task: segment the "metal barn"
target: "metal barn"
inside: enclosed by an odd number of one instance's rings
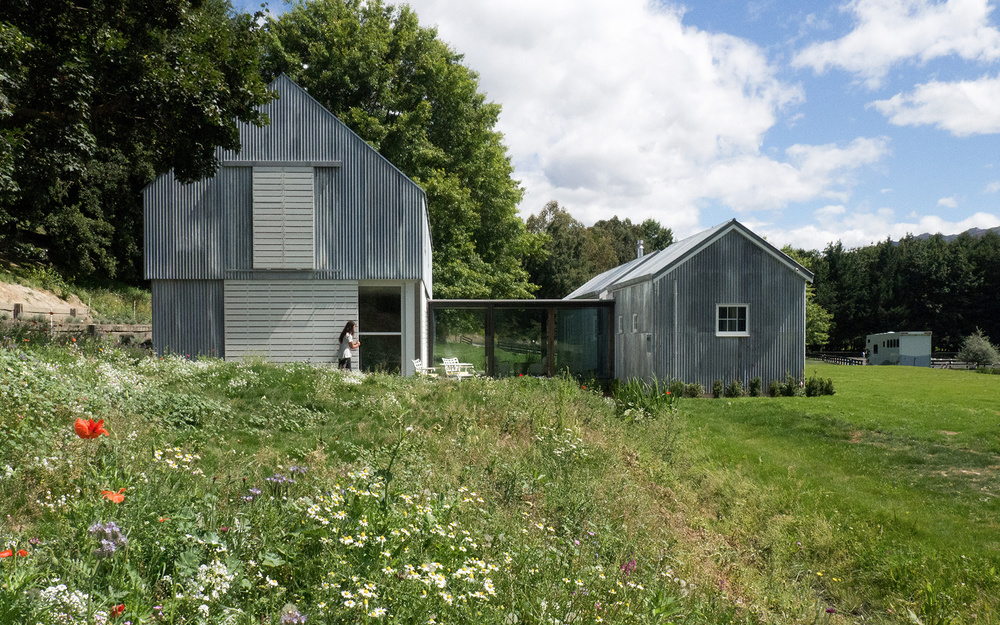
[[[153,333],[155,352],[234,359],[258,356],[277,361],[335,362],[339,334],[347,320],[357,320],[363,345],[355,360],[355,366],[412,372],[412,358],[426,358],[428,300],[432,291],[431,241],[425,192],[284,74],[269,85],[281,97],[263,107],[271,123],[262,128],[241,124],[241,149],[238,153],[219,151],[221,166],[214,177],[184,186],[170,173],[161,176],[144,190],[145,274],[152,283]]]
[[[611,299],[615,300],[615,333],[614,370],[618,379],[679,380],[711,387],[713,382],[738,380],[744,384],[759,376],[765,385],[771,380],[783,380],[787,374],[800,378],[805,368],[805,308],[806,284],[814,278],[809,271],[734,219],[600,274],[566,297]]]
[[[867,363],[871,365],[892,365],[932,367],[932,331],[919,331],[917,332],[891,332],[867,335],[866,340],[866,351]]]

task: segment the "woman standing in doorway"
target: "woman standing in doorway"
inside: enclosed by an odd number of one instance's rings
[[[353,321],[348,321],[340,335],[340,345],[338,350],[339,358],[339,369],[352,370],[352,350],[358,348],[361,343],[353,338],[357,331],[357,324]]]

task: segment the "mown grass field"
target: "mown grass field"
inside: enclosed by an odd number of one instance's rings
[[[0,619],[0,623],[254,623],[412,623],[926,623],[995,622],[998,591],[996,469],[999,376],[910,369],[811,366],[808,372],[835,379],[836,396],[682,400],[678,410],[625,420],[604,395],[568,379],[513,378],[456,383],[382,375],[356,376],[310,366],[161,359],[95,342],[46,346],[44,338],[10,337],[0,353],[0,557]],[[103,419],[111,435],[82,440],[73,430],[75,419]]]
[[[711,529],[732,538],[731,570],[746,593],[779,609],[799,584],[807,584],[838,613],[878,621],[918,619],[925,623],[996,622],[1000,582],[1000,500],[1000,377],[966,372],[897,367],[855,367],[809,364],[807,374],[833,378],[837,394],[814,398],[727,399],[686,402],[678,478]]]

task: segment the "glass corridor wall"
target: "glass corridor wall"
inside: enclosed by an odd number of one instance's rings
[[[551,376],[565,372],[582,379],[613,379],[613,301],[601,300],[432,300],[430,304],[430,323],[433,339],[431,347],[432,363],[439,366],[442,358],[458,358],[460,362],[471,363],[479,371],[495,377],[524,375]]]

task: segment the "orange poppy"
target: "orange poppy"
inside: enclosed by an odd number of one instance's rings
[[[102,434],[109,435],[109,432],[103,427],[104,421],[103,419],[96,422],[92,419],[85,421],[81,418],[77,418],[74,427],[75,431],[80,438],[87,439],[97,438]]]
[[[19,557],[25,557],[30,553],[26,550],[22,549],[16,552]]]
[[[116,494],[114,491],[106,490],[101,490],[101,496],[115,503],[122,503],[124,500],[124,494],[125,488],[121,488]]]
[[[13,556],[13,552],[14,553],[12,549],[6,549],[8,550],[0,551],[0,558],[5,558]]]
[[[120,604],[113,607],[109,610],[109,614],[112,618],[116,618],[122,614],[125,610],[125,604]]]

